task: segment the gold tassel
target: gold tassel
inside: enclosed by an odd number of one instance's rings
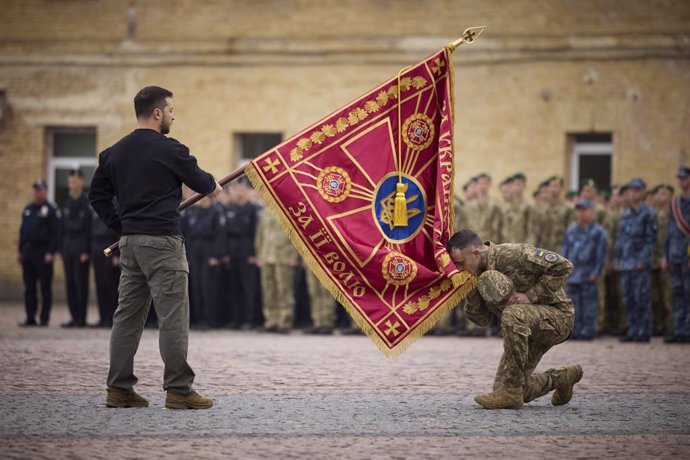
[[[407,204],[406,200],[405,193],[407,189],[407,185],[399,181],[396,185],[396,193],[394,205],[394,225],[397,227],[406,227],[408,224],[408,217]]]

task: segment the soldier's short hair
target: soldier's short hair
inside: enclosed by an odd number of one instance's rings
[[[166,99],[167,97],[173,98],[173,93],[170,91],[164,88],[156,86],[147,86],[140,90],[134,98],[134,102],[136,118],[138,119],[151,116],[151,115],[156,108],[163,110],[167,104]]]
[[[471,230],[467,229],[461,229],[452,236],[449,240],[446,246],[448,253],[452,252],[452,250],[458,249],[461,251],[470,246],[474,247],[478,246],[482,246],[482,241],[478,235],[478,234]]]

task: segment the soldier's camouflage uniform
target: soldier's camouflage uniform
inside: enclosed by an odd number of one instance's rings
[[[574,209],[563,201],[561,201],[555,205],[547,205],[542,208],[542,213],[539,224],[541,228],[536,230],[540,236],[536,238],[536,244],[544,249],[555,252],[560,250],[567,228],[574,219]]]
[[[627,326],[627,317],[622,302],[622,297],[620,289],[620,272],[610,269],[613,261],[614,254],[614,250],[609,250],[608,254],[607,269],[604,277],[605,283],[605,298],[604,307],[599,310],[599,324],[598,328],[599,332],[618,334],[626,330]],[[620,222],[622,210],[609,212],[604,226],[608,234],[609,248],[614,248]]]
[[[499,241],[502,225],[502,215],[501,206],[490,198],[486,203],[481,203],[477,200],[467,203],[461,208],[461,212],[456,212],[456,225],[456,230],[462,228],[466,228],[471,230],[478,234],[483,241]],[[486,335],[486,331],[487,327],[480,327],[476,324],[467,320],[462,309],[455,309],[458,327],[458,332],[466,331],[467,335],[480,336]],[[450,323],[450,315],[440,321],[440,326]]]
[[[335,327],[336,313],[336,307],[335,300],[328,291],[311,271],[307,269],[307,284],[309,295],[312,322],[314,327],[319,328],[326,328],[331,329]]]
[[[260,264],[263,307],[265,322],[264,327],[268,329],[275,328],[285,330],[292,328],[294,315],[294,264],[298,257],[297,252],[277,221],[267,209],[261,211],[258,223],[255,244],[257,258]]]
[[[636,208],[630,207],[625,210],[621,218],[617,237],[614,248],[614,263],[619,267],[621,274],[621,292],[628,319],[628,337],[636,339],[648,339],[651,334],[651,306],[650,287],[651,283],[650,272],[654,247],[657,237],[657,225],[655,212],[645,203]]]
[[[573,338],[590,339],[596,335],[596,329],[599,281],[607,259],[608,245],[606,230],[599,223],[595,222],[585,228],[577,223],[571,224],[566,233],[561,251],[562,255],[572,261],[575,269],[567,281],[567,292],[573,301],[576,309]],[[595,276],[596,280],[590,283],[589,276]]]
[[[667,228],[664,253],[669,265],[669,272],[671,280],[673,305],[673,314],[674,334],[690,341],[690,238],[681,231],[676,222],[675,216],[672,212]],[[685,221],[690,220],[690,199],[681,196],[677,198],[680,210]]]
[[[489,243],[488,267],[479,277],[479,286],[463,300],[462,305],[468,318],[479,325],[487,325],[492,313],[500,317],[504,346],[504,350],[494,382],[494,392],[502,387],[523,392],[524,403],[546,394],[554,388],[554,375],[559,371],[551,369],[539,374],[534,371],[542,357],[550,348],[565,341],[572,332],[574,313],[573,304],[564,291],[565,281],[574,266],[562,256],[525,244],[506,244],[494,245]],[[525,293],[533,304],[506,305],[507,301],[515,291]]]
[[[502,209],[502,220],[501,233],[499,241],[506,243],[534,243],[532,235],[530,234],[529,217],[533,207],[522,201],[517,202],[504,203]]]
[[[664,248],[666,233],[670,212],[659,212],[657,214],[657,224],[658,228],[657,239],[654,249],[651,271],[651,290],[652,312],[653,323],[652,330],[655,335],[671,335],[673,331],[671,285],[669,271],[661,269],[660,262],[664,257]]]

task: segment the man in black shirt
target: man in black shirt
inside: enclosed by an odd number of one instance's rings
[[[88,301],[89,279],[89,268],[91,229],[91,214],[88,200],[83,192],[84,184],[82,171],[78,169],[70,170],[68,181],[69,195],[63,208],[61,227],[61,253],[64,266],[68,307],[72,318],[68,323],[63,323],[61,327],[85,327]]]
[[[119,304],[114,316],[110,342],[110,362],[106,403],[107,407],[146,407],[149,402],[132,389],[137,380],[133,371],[133,361],[152,299],[159,318],[160,352],[165,365],[163,386],[167,393],[165,408],[211,408],[213,401],[198,394],[192,387],[195,375],[187,361],[189,319],[188,268],[180,225],[180,215],[177,209],[180,203],[182,183],[187,184],[192,190],[215,197],[223,190],[210,174],[200,169],[188,148],[174,139],[166,137],[174,120],[172,92],[160,87],[150,86],[142,89],[134,98],[137,129],[100,154],[98,167],[94,174],[89,195],[92,206],[107,225],[122,236],[119,243],[121,268]],[[117,210],[113,203],[113,197],[117,198]]]
[[[23,278],[25,289],[24,299],[27,319],[19,325],[24,327],[37,325],[36,318],[38,302],[36,283],[40,282],[42,306],[40,313],[40,326],[48,326],[52,301],[52,286],[54,253],[57,251],[58,241],[59,222],[55,207],[47,201],[47,187],[45,181],[39,180],[33,184],[34,194],[34,201],[28,204],[23,211],[17,259],[22,266]]]

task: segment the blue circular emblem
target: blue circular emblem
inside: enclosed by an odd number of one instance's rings
[[[333,190],[334,190],[338,189],[340,185],[338,181],[336,180],[331,180],[329,183],[329,187]]]
[[[376,187],[372,211],[374,219],[383,236],[390,242],[400,243],[412,240],[423,226],[426,212],[426,196],[420,184],[413,178],[403,174],[402,181],[407,187],[405,195],[407,204],[408,226],[395,226],[393,218],[396,189],[398,178],[398,173],[391,173],[383,178]]]
[[[398,263],[396,266],[396,271],[399,273],[401,273],[405,271],[405,267],[402,263]]]

